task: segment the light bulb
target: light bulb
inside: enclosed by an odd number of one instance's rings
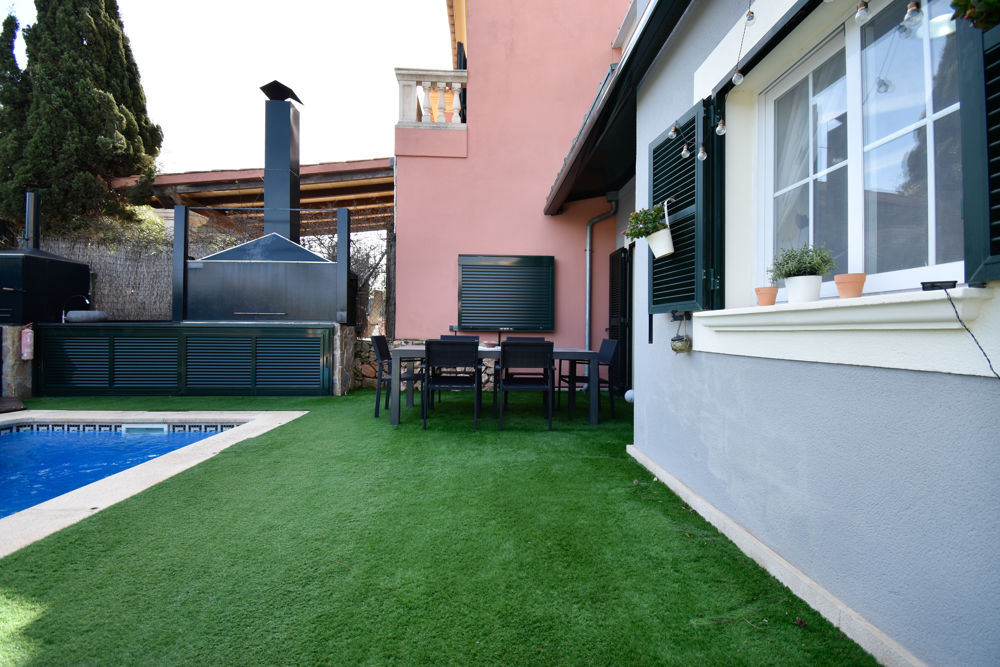
[[[667,135],[667,138],[672,140],[676,138],[678,133],[678,129],[675,125],[671,127],[671,128]]]
[[[753,11],[748,11],[745,18],[746,20],[746,25],[750,26],[754,24],[755,20],[755,16]]]
[[[855,21],[860,25],[864,24],[872,17],[868,6],[868,2],[863,1],[858,3],[858,7],[855,16]]]
[[[912,30],[919,26],[922,22],[923,18],[923,13],[920,7],[920,3],[912,0],[908,5],[903,21],[903,25]]]
[[[698,152],[696,156],[699,161],[703,161],[707,159],[708,155],[703,145],[699,147]]]
[[[681,157],[686,158],[690,157],[690,152],[689,148],[687,144],[685,144],[681,152]]]
[[[718,136],[722,136],[726,134],[726,125],[724,119],[720,119],[715,130],[715,131]]]
[[[876,84],[876,92],[883,94],[887,93],[895,89],[891,81],[881,77],[878,77]]]
[[[737,69],[734,73],[732,79],[732,83],[736,86],[740,85],[743,82],[744,78],[743,74]]]

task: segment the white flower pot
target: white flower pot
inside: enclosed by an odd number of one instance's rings
[[[809,276],[800,276],[785,278],[786,292],[788,303],[802,303],[818,301],[820,297],[820,291],[822,283],[822,276],[814,275]]]
[[[659,258],[672,254],[674,250],[672,239],[669,227],[660,230],[649,235],[646,238],[650,248],[653,253],[654,257]]]

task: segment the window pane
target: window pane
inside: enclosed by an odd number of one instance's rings
[[[848,228],[847,201],[847,168],[844,166],[827,173],[815,181],[814,204],[814,242],[818,245],[823,245],[833,254],[837,272],[848,272],[847,242]],[[832,273],[824,278],[832,280]]]
[[[938,111],[958,102],[959,90],[958,59],[957,54],[958,46],[955,32],[956,28],[955,23],[951,18],[953,10],[948,0],[934,0],[927,5],[929,31],[931,39],[931,47],[934,76],[933,85],[934,110]]]
[[[813,169],[813,173],[829,168],[847,159],[847,95],[845,55],[843,49],[815,70],[813,74],[813,116],[816,135],[815,140],[816,149]]]
[[[923,55],[923,41],[916,31],[909,31],[902,27],[901,21],[906,11],[906,0],[897,0],[862,27],[862,65],[864,141],[868,144],[921,120],[925,114]]]
[[[927,265],[928,226],[927,221],[927,192],[926,129],[922,128],[865,153],[865,167],[866,270],[870,273],[877,273]]]
[[[809,241],[809,199],[808,184],[804,184],[776,197],[774,206],[775,254],[786,248],[796,248],[800,247]]]
[[[935,133],[934,146],[935,163],[936,241],[936,264],[962,260],[964,255],[964,245],[962,207],[962,194],[963,190],[961,160],[960,118],[958,112],[954,112],[936,121],[934,128]]]
[[[775,117],[775,164],[774,170],[775,191],[780,190],[801,180],[808,175],[809,163],[808,89],[808,78],[801,81],[775,101],[774,109]]]

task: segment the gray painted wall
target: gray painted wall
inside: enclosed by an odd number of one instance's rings
[[[996,379],[843,365],[783,361],[696,352],[676,355],[668,348],[675,326],[664,316],[654,316],[655,344],[647,344],[646,293],[637,289],[635,328],[636,382],[635,445],[675,477],[922,660],[933,664],[1000,665],[1000,384]],[[646,263],[637,261],[636,285],[646,285]]]

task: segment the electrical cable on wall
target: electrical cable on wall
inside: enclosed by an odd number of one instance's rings
[[[986,360],[993,375],[1000,381],[1000,376],[994,368],[992,363],[988,355],[974,334],[962,319],[960,316],[956,306],[947,288],[942,288],[952,307],[959,322],[972,338],[975,343]]]

